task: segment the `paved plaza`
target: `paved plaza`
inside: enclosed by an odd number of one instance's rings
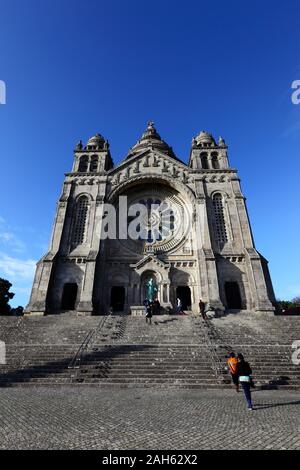
[[[0,389],[0,449],[95,449],[110,450],[143,449],[190,449],[194,450],[209,449],[300,449],[300,393],[281,391],[254,391],[253,400],[256,409],[252,413],[247,410],[243,395],[230,390],[218,391],[201,390],[138,388],[126,388],[67,387],[33,387]]]

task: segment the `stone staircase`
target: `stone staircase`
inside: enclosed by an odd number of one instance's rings
[[[295,340],[300,339],[300,319],[295,317],[272,317],[256,316],[251,312],[243,312],[243,314],[238,314],[227,317],[215,319],[208,323],[208,327],[209,333],[221,362],[226,365],[228,353],[232,351],[244,354],[245,358],[251,365],[256,384],[261,388],[300,389],[300,365],[293,364],[292,359],[292,355],[294,351],[292,344]]]
[[[120,386],[135,386],[139,385],[146,386],[176,386],[204,388],[215,387],[219,385],[213,372],[213,364],[205,346],[201,346],[169,344],[165,345],[157,344],[120,345],[96,347],[90,352],[86,354],[80,367],[72,377],[72,383],[116,384]]]
[[[144,317],[119,316],[97,317],[81,317],[69,314],[36,318],[0,318],[0,339],[5,339],[7,346],[7,364],[0,366],[0,386],[33,385],[87,384],[97,386],[150,387],[223,388],[232,387],[228,373],[224,370],[227,360],[227,354],[232,350],[243,353],[252,366],[256,383],[263,388],[284,388],[295,389],[300,388],[300,366],[293,365],[291,361],[292,350],[291,345],[293,339],[300,339],[300,321],[295,317],[290,319],[277,317],[265,318],[259,317],[249,312],[206,321],[194,315],[183,316],[163,315],[152,318],[152,325],[146,324]],[[91,331],[93,332],[86,348],[80,348]]]
[[[33,345],[25,346],[9,345],[7,348],[7,364],[0,366],[0,386],[8,386],[42,384],[46,385],[65,384],[70,383],[70,372],[68,366],[79,345],[68,346],[56,344],[52,346],[46,345]]]

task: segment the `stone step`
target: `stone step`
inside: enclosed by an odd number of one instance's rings
[[[202,377],[209,376],[213,373],[213,369],[209,370],[201,371],[180,371],[176,370],[172,371],[163,371],[165,370],[157,371],[144,371],[146,372],[131,370],[132,371],[113,370],[107,371],[101,371],[97,370],[85,372],[80,370],[78,375],[86,377],[91,375],[95,376],[104,374],[111,376],[123,376],[125,377],[130,376],[134,376],[142,378],[164,376],[169,376],[181,378],[186,377]]]
[[[221,384],[191,384],[155,383],[154,384],[148,383],[130,383],[114,382],[112,383],[108,381],[107,382],[83,383],[75,382],[77,383],[71,383],[77,387],[83,386],[87,386],[103,388],[142,388],[166,388],[164,387],[179,389],[220,389],[229,388],[228,386]],[[0,383],[0,388],[17,387],[30,387],[43,386],[48,387],[59,386],[63,386],[66,384],[55,383],[41,382],[37,383],[33,382],[15,382],[17,383],[10,384]],[[291,387],[286,389],[292,390],[295,388]]]
[[[86,377],[93,375],[106,375],[113,376],[117,375],[124,376],[131,376],[133,375],[141,377],[166,376],[171,375],[179,378],[187,376],[192,377],[198,377],[209,376],[213,373],[214,369],[182,370],[174,369],[176,370],[140,370],[140,371],[133,369],[125,370],[121,368],[119,369],[101,369],[92,369],[88,370],[84,369],[71,369],[68,371],[54,370],[56,371],[42,370],[34,370],[30,371],[26,370],[9,370],[4,374],[0,375],[0,379],[7,376],[12,378],[17,377],[46,377],[44,376],[54,377],[58,376],[60,377],[73,375],[76,373],[79,375]],[[257,371],[253,374],[254,380],[273,380],[277,379],[284,380],[294,380],[300,382],[300,375],[298,370],[293,372],[288,370],[286,371],[272,371],[272,374],[264,372],[259,372]],[[228,377],[230,380],[230,376],[226,374],[224,377]]]
[[[192,379],[184,378],[180,379],[171,377],[152,378],[130,377],[90,377],[83,381],[86,383],[93,383],[105,381],[108,381],[112,383],[119,383],[121,382],[125,384],[128,383],[163,383],[167,384],[169,383],[174,384],[179,383],[194,384],[198,384],[200,385],[205,383],[210,384],[219,383],[214,379],[205,378],[201,379]],[[24,377],[16,377],[12,383],[20,383],[24,382],[39,383],[43,382],[44,383],[70,383],[71,379],[72,379],[72,383],[81,382],[82,380],[81,378],[56,378],[42,377],[44,378],[32,377],[28,378]],[[5,380],[1,380],[1,383],[5,383]]]
[[[111,382],[108,380],[99,382],[98,380],[95,382],[76,382],[76,386],[93,386],[113,388],[113,387],[124,388],[138,387],[142,388],[155,387],[165,387],[166,385],[170,388],[202,389],[232,389],[232,384],[216,383],[211,384],[209,383],[196,383],[183,384],[177,383],[141,383],[133,382],[123,383],[122,381],[118,382]],[[65,385],[65,383],[56,383],[52,381],[46,382],[41,380],[37,382],[20,382],[10,383],[0,382],[0,387],[24,387],[28,386],[30,387],[38,385],[39,386],[56,386]],[[299,390],[299,385],[271,385],[267,388],[273,388],[281,390]],[[75,381],[71,383],[75,385]]]
[[[98,358],[93,358],[87,359],[83,358],[78,360],[78,362],[84,363],[92,365],[105,363],[106,364],[133,364],[142,364],[146,366],[153,363],[166,365],[170,364],[172,365],[176,364],[180,365],[189,364],[195,365],[200,364],[210,364],[213,362],[211,358],[202,359],[198,357],[190,357],[184,358],[178,357],[167,357],[163,358],[155,356],[155,355],[144,358],[127,357],[120,355],[117,357],[111,358],[102,356]],[[14,365],[24,367],[31,366],[31,365],[55,367],[69,367],[70,361],[63,362],[61,361],[36,361],[31,358],[30,360],[6,362],[8,363],[5,365]],[[224,362],[224,366],[226,365]]]
[[[134,370],[141,371],[146,370],[144,371],[159,370],[174,370],[183,371],[188,370],[192,371],[203,370],[203,371],[207,370],[211,370],[212,364],[206,365],[208,364],[202,364],[198,365],[194,364],[188,364],[184,365],[180,364],[172,366],[173,365],[166,365],[159,363],[152,364],[148,364],[144,365],[139,363],[131,365],[124,363],[126,364],[97,364],[93,365],[84,363],[80,367],[85,370],[94,370],[98,368],[105,369],[107,368],[115,370]]]
[[[92,363],[104,361],[113,362],[119,361],[123,362],[138,361],[147,363],[153,361],[165,363],[170,362],[198,362],[200,363],[211,362],[211,356],[195,355],[182,355],[178,354],[160,355],[153,354],[151,355],[137,355],[119,354],[115,356],[114,355],[102,354],[104,355],[83,356],[83,361]],[[43,358],[45,359],[29,357],[22,360],[12,360],[10,357],[6,364],[29,364],[32,362],[36,364],[45,364],[63,366],[69,364],[72,358],[68,358],[63,360],[59,359],[55,360],[52,358]],[[261,360],[256,358],[249,358],[250,364],[258,367],[281,366],[294,366],[291,361],[291,356],[280,360],[269,358]],[[227,359],[222,359],[221,361],[226,367],[227,363]]]
[[[211,355],[204,355],[199,353],[189,354],[184,354],[176,352],[161,354],[155,352],[147,354],[128,354],[125,352],[121,352],[117,354],[114,353],[108,354],[107,353],[101,354],[84,355],[80,356],[92,360],[100,360],[104,359],[111,360],[121,357],[130,360],[137,358],[138,359],[147,361],[153,357],[163,360],[171,360],[174,358],[181,358],[184,360],[202,359],[204,361],[210,359]],[[42,362],[46,363],[47,362],[51,363],[52,362],[66,363],[76,356],[61,358],[45,357],[41,357],[27,356],[28,357],[17,358],[13,358],[7,357],[8,361],[13,362],[13,360],[16,362],[27,362],[31,360],[42,363]]]

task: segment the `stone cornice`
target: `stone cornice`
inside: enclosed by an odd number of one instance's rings
[[[233,168],[217,169],[204,169],[206,170],[192,169],[190,167],[189,172],[189,173],[194,175],[197,174],[200,176],[207,174],[225,173],[228,174],[237,174],[237,169]]]
[[[70,177],[79,178],[83,176],[86,177],[86,176],[91,177],[97,176],[98,178],[102,178],[103,180],[104,181],[108,179],[108,177],[107,172],[103,173],[104,172],[67,172],[69,173],[64,173],[65,177]]]

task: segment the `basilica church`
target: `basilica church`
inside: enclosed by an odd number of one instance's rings
[[[164,313],[174,313],[179,303],[185,313],[197,313],[200,298],[205,304],[206,311],[213,316],[243,310],[259,313],[273,312],[275,299],[267,261],[255,248],[244,196],[236,169],[231,167],[228,158],[228,147],[222,137],[217,142],[211,134],[201,131],[192,141],[188,163],[183,162],[160,136],[153,122],[149,122],[145,132],[120,163],[114,166],[108,143],[99,133],[91,137],[85,145],[81,141],[75,146],[72,172],[66,174],[57,208],[49,250],[37,264],[30,300],[25,312],[36,315],[53,314],[70,311],[88,315],[103,315],[111,311],[124,314],[141,315],[150,286]]]

